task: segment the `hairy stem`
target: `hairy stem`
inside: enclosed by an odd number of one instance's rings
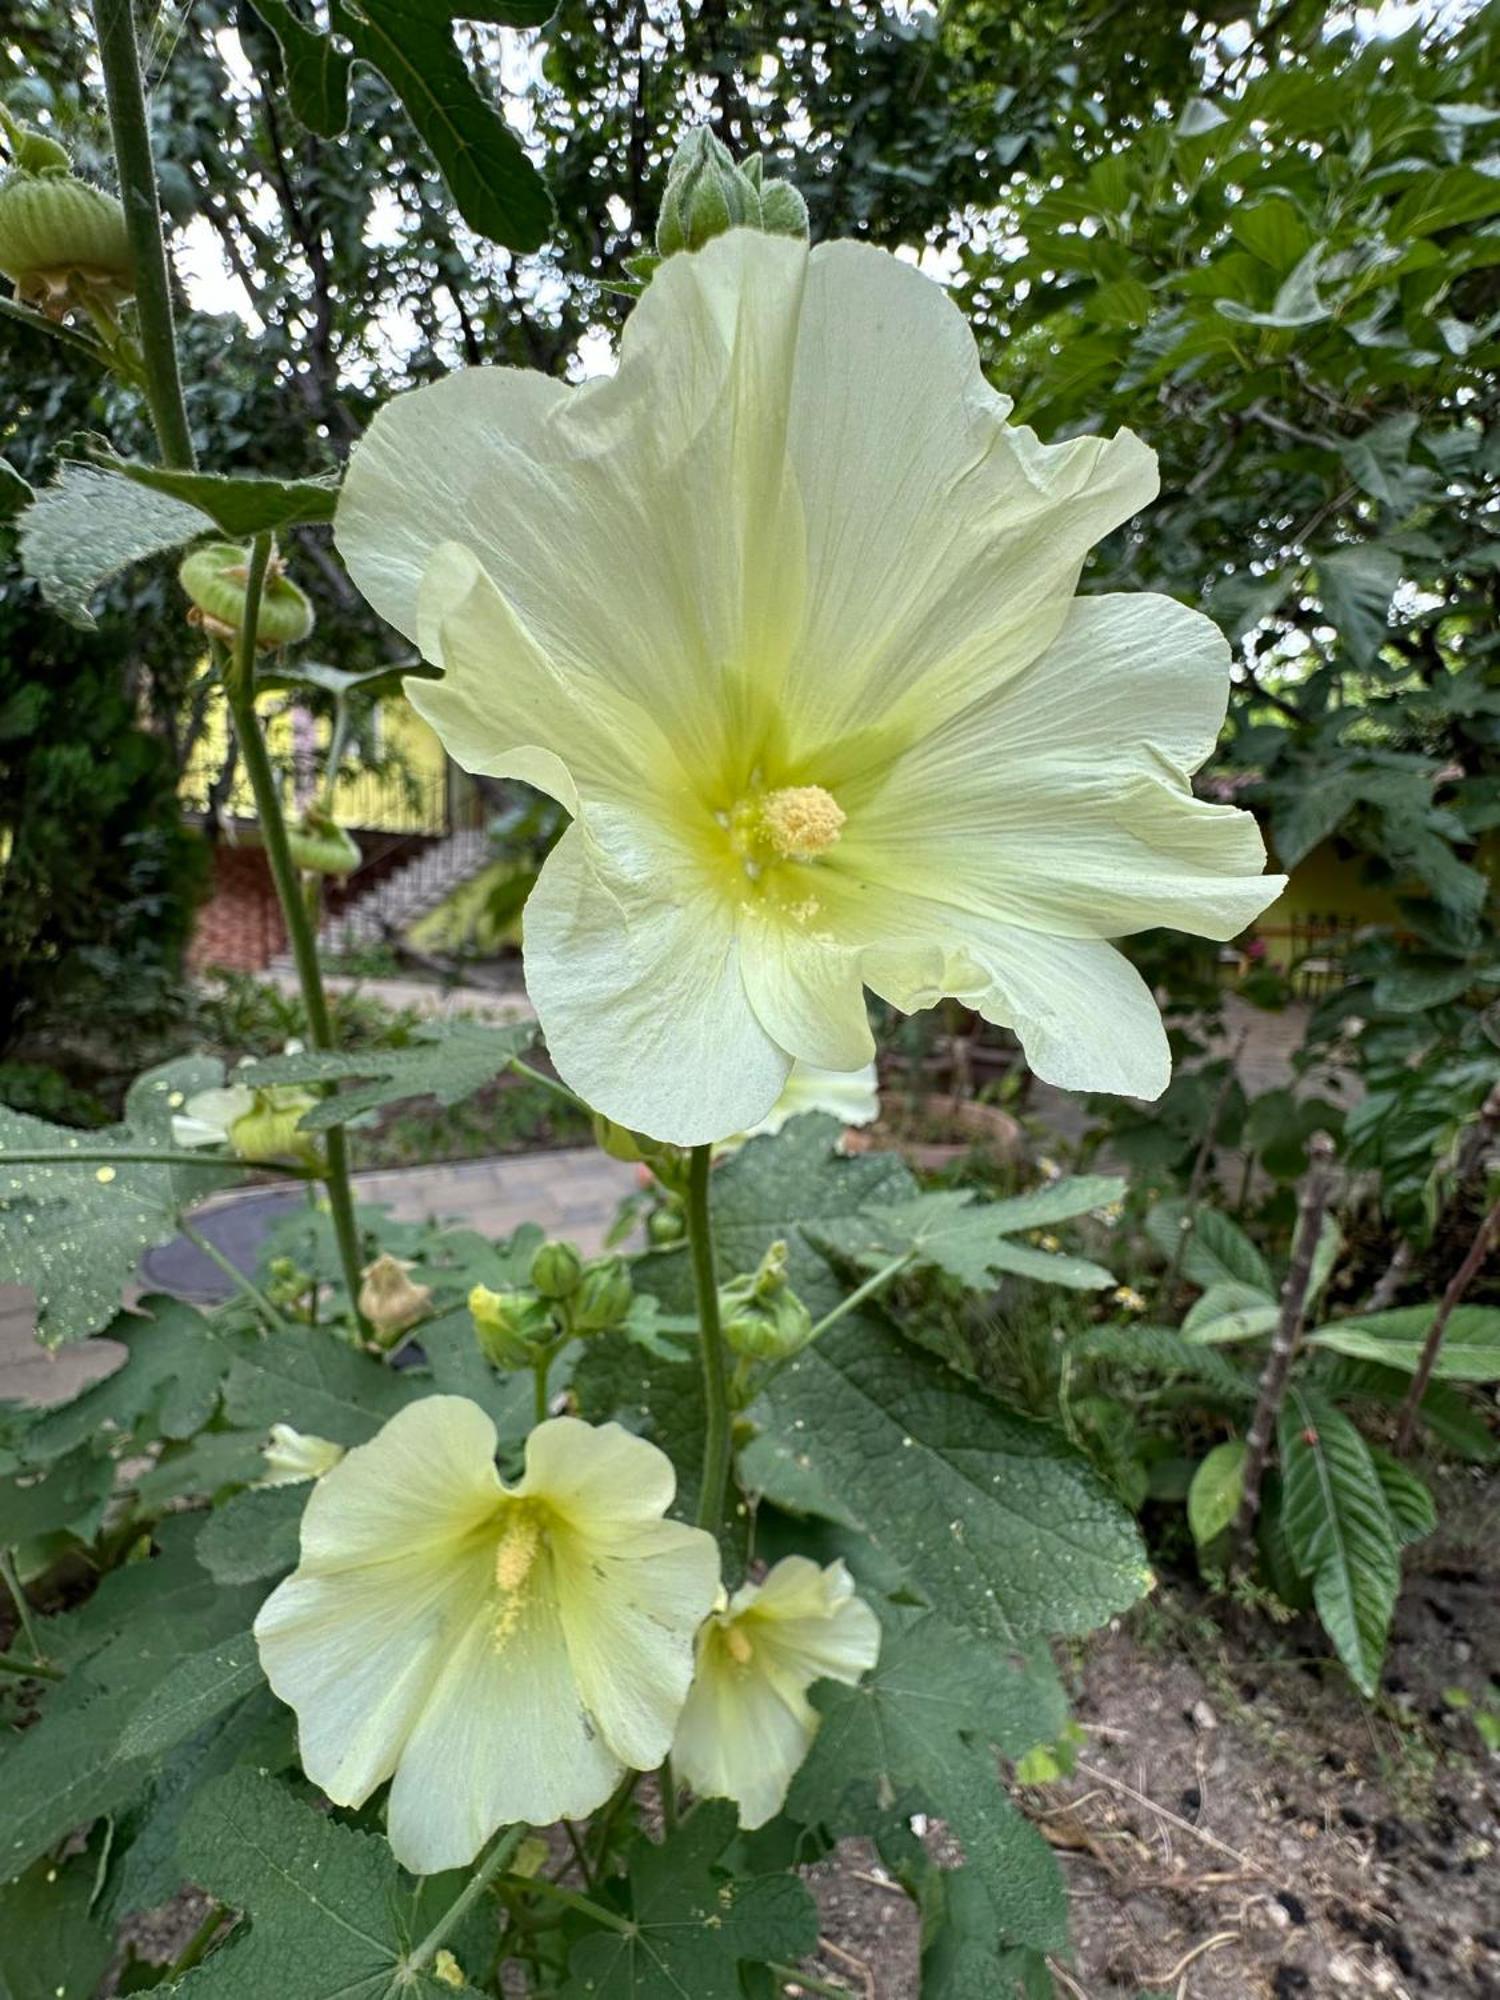
[[[291,1330],[288,1323],[258,1286],[204,1234],[185,1218],[179,1218],[178,1226],[182,1235],[216,1266],[233,1284],[239,1293],[253,1303],[274,1331],[287,1332]]]
[[[1255,1410],[1246,1440],[1242,1495],[1234,1526],[1236,1539],[1247,1538],[1254,1524],[1270,1446],[1302,1330],[1314,1259],[1333,1182],[1332,1170],[1333,1144],[1326,1133],[1316,1133],[1309,1144],[1310,1166],[1302,1187],[1291,1264],[1281,1293],[1278,1323],[1260,1381]]]
[[[466,1885],[427,1935],[405,1959],[403,1970],[409,1977],[422,1971],[435,1957],[446,1938],[499,1874],[508,1866],[526,1833],[526,1825],[520,1824],[503,1830],[497,1835],[488,1852],[478,1864]]]
[[[722,1525],[728,1485],[731,1450],[731,1419],[711,1228],[709,1181],[712,1162],[711,1144],[692,1148],[686,1208],[688,1234],[698,1312],[705,1409],[704,1465],[697,1518],[698,1525],[717,1535]]]
[[[9,1651],[0,1651],[0,1672],[10,1673],[23,1678],[36,1678],[51,1681],[60,1681],[65,1677],[60,1670],[41,1660],[27,1660]]]
[[[1403,1455],[1411,1451],[1419,1409],[1428,1388],[1450,1319],[1485,1260],[1500,1228],[1500,1200],[1496,1200],[1481,1221],[1463,1260],[1447,1286],[1427,1335],[1418,1365],[1401,1409],[1396,1444],[1397,1453]]]
[[[14,1552],[7,1548],[0,1548],[0,1577],[13,1600],[21,1629],[33,1656],[34,1667],[45,1671],[49,1665],[45,1652],[40,1643],[31,1614],[31,1609],[15,1567]]]
[[[93,15],[106,88],[110,126],[133,265],[146,397],[163,462],[170,467],[192,469],[195,459],[178,364],[169,275],[131,0],[93,0]]]
[[[330,1052],[336,1045],[312,929],[289,845],[281,799],[255,708],[255,642],[260,603],[272,545],[272,535],[263,531],[252,543],[244,616],[234,662],[223,672],[229,703],[254,799],[264,845],[287,930],[314,1049]],[[344,1280],[355,1322],[363,1337],[371,1332],[359,1308],[360,1254],[349,1175],[346,1137],[341,1127],[330,1127],[325,1136],[325,1181]]]

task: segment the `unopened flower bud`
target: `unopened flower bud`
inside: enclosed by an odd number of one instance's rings
[[[784,1240],[771,1243],[756,1272],[738,1277],[720,1290],[719,1301],[725,1341],[736,1354],[757,1359],[783,1360],[800,1351],[812,1337],[813,1323],[810,1312],[786,1281],[788,1254]]]
[[[115,197],[72,175],[67,150],[55,139],[20,123],[0,106],[0,127],[12,163],[0,181],[0,273],[13,281],[17,298],[59,318],[72,306],[89,303],[110,313],[133,292],[132,262],[122,206]]]
[[[533,1258],[530,1270],[530,1283],[539,1294],[551,1300],[566,1300],[576,1293],[582,1281],[584,1270],[582,1259],[572,1245],[563,1241],[549,1240],[541,1245]]]
[[[250,560],[247,550],[235,543],[209,543],[192,551],[179,566],[179,581],[192,602],[189,621],[228,643],[236,638],[245,619]],[[265,573],[255,637],[259,648],[269,649],[299,642],[311,634],[314,624],[313,608],[304,593],[283,574],[279,558],[273,555]]]
[[[411,1266],[385,1252],[365,1269],[358,1301],[359,1310],[372,1329],[377,1345],[390,1347],[426,1314],[432,1298],[431,1287],[412,1282],[408,1274]]]
[[[289,823],[286,830],[291,855],[297,867],[307,872],[340,877],[347,876],[360,866],[362,857],[360,848],[348,830],[337,825],[329,815],[315,807],[308,807],[297,820]]]
[[[797,188],[788,181],[774,180],[764,184],[761,199],[761,228],[768,233],[781,234],[806,240],[809,234],[809,216],[806,202]]]
[[[649,1242],[656,1248],[671,1247],[682,1240],[686,1232],[685,1218],[679,1206],[670,1204],[652,1212],[647,1221],[647,1234]]]
[[[530,1366],[542,1356],[557,1332],[546,1305],[532,1293],[519,1291],[497,1292],[481,1284],[473,1287],[467,1300],[481,1350],[493,1366],[505,1369]]]
[[[571,1325],[576,1332],[586,1334],[606,1331],[621,1324],[629,1313],[633,1297],[633,1288],[628,1270],[621,1258],[607,1258],[592,1264],[586,1269],[579,1287],[569,1302]]]
[[[277,1486],[320,1478],[343,1458],[345,1448],[317,1435],[300,1433],[288,1424],[279,1422],[271,1426],[269,1442],[261,1450],[267,1471],[259,1482],[260,1486]]]
[[[656,234],[657,251],[664,257],[683,250],[694,250],[736,225],[757,225],[760,219],[760,193],[753,179],[737,167],[724,144],[706,126],[690,129],[678,147],[670,166]]]

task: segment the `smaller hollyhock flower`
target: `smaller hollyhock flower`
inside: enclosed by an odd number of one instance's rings
[[[852,1581],[841,1560],[822,1568],[805,1557],[790,1556],[775,1564],[762,1584],[745,1584],[713,1613],[698,1636],[696,1675],[678,1726],[672,1754],[676,1771],[700,1796],[733,1798],[745,1829],[756,1828],[776,1816],[817,1732],[819,1718],[806,1696],[811,1685],[823,1679],[855,1684],[878,1658],[881,1631],[874,1611],[854,1594]]]
[[[777,1133],[793,1117],[814,1111],[836,1116],[845,1127],[861,1126],[874,1122],[880,1111],[876,1066],[873,1061],[852,1072],[832,1070],[799,1060],[794,1063],[780,1096],[766,1117],[748,1131],[746,1137]]]
[[[195,1093],[171,1120],[172,1144],[183,1149],[224,1148],[249,1165],[294,1159],[316,1164],[319,1158],[318,1136],[298,1129],[303,1116],[318,1100],[314,1092],[289,1085],[257,1089],[245,1081]]]
[[[302,1518],[300,1567],[264,1603],[253,1629],[271,1688],[297,1712],[302,1769],[335,1803],[357,1807],[390,1778],[388,1837],[398,1861],[419,1875],[468,1864],[500,1824],[583,1817],[603,1804],[627,1769],[654,1769],[668,1752],[693,1672],[694,1635],[719,1591],[719,1553],[711,1535],[664,1518],[676,1490],[672,1464],[658,1448],[614,1425],[551,1418],[528,1435],[523,1478],[507,1486],[495,1471],[496,1427],[477,1403],[438,1394],[409,1405],[317,1482]]]
[[[258,1484],[263,1487],[286,1485],[320,1478],[338,1464],[345,1454],[345,1448],[315,1434],[303,1434],[288,1424],[279,1422],[271,1426],[269,1442],[261,1449],[266,1471]]]

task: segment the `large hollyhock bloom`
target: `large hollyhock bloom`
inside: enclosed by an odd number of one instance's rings
[[[695,1632],[719,1592],[719,1555],[711,1535],[664,1519],[676,1485],[670,1461],[656,1447],[612,1424],[596,1427],[570,1417],[545,1421],[528,1436],[524,1478],[507,1487],[495,1471],[496,1430],[482,1408],[466,1398],[433,1395],[404,1408],[368,1443],[349,1451],[314,1486],[301,1522],[301,1564],[270,1596],[254,1622],[259,1654],[272,1688],[297,1712],[302,1768],[335,1803],[358,1806],[389,1777],[389,1840],[398,1860],[419,1874],[467,1864],[500,1824],[585,1816],[603,1803],[627,1768],[654,1769],[667,1754],[692,1676]]]
[[[1158,595],[1074,597],[1086,551],[1156,494],[1155,456],[1129,433],[1043,447],[983,380],[972,336],[941,288],[890,255],[845,241],[818,247],[740,229],[662,264],[628,323],[615,376],[578,387],[523,371],[472,368],[390,402],[353,453],[337,516],[337,542],[361,591],[444,675],[407,691],[462,766],[539,785],[574,814],[525,910],[526,978],[560,1073],[609,1118],[666,1141],[700,1143],[753,1127],[774,1105],[794,1059],[848,1071],[871,1059],[864,986],[909,1011],[951,994],[1018,1033],[1036,1073],[1062,1086],[1157,1096],[1169,1077],[1168,1047],[1150,991],[1108,940],[1158,924],[1227,939],[1278,893],[1250,815],[1193,799],[1188,777],[1213,748],[1227,701],[1229,648],[1209,620]]]

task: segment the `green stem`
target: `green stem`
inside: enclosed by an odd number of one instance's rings
[[[592,1888],[594,1884],[594,1875],[582,1840],[574,1823],[565,1819],[562,1824],[576,1863],[587,1887]]]
[[[215,1264],[243,1296],[250,1300],[266,1318],[274,1331],[291,1332],[290,1326],[269,1299],[252,1280],[205,1235],[194,1227],[185,1217],[178,1222],[181,1234]]]
[[[111,355],[102,343],[78,330],[19,303],[9,296],[0,296],[0,318],[9,318],[34,330],[45,334],[86,357],[94,365],[107,371],[111,364]]]
[[[538,1425],[547,1419],[549,1410],[548,1385],[551,1355],[550,1349],[533,1364],[534,1386],[534,1420]]]
[[[231,711],[296,969],[314,1049],[331,1052],[336,1046],[312,929],[288,840],[281,798],[255,709],[255,642],[261,596],[273,542],[269,531],[255,536],[250,557],[244,614],[234,662],[223,674]],[[342,1269],[353,1317],[361,1337],[368,1338],[371,1330],[359,1308],[360,1260],[344,1130],[335,1126],[325,1133],[325,1180]]]
[[[225,1917],[225,1906],[215,1899],[202,1922],[167,1971],[164,1983],[171,1983],[200,1963],[206,1954]]]
[[[13,1598],[20,1626],[32,1654],[35,1667],[45,1668],[48,1664],[45,1652],[39,1641],[31,1614],[31,1609],[16,1571],[13,1550],[0,1548],[0,1578]]]
[[[24,1678],[36,1678],[52,1681],[60,1681],[65,1677],[60,1670],[42,1661],[36,1660],[27,1661],[15,1654],[0,1650],[0,1672],[8,1672]]]
[[[0,1165],[75,1164],[159,1164],[196,1166],[200,1168],[235,1164],[212,1152],[167,1148],[7,1148],[0,1145]],[[257,1161],[255,1170],[285,1175],[304,1180],[315,1178],[307,1168]]]
[[[607,1855],[613,1827],[620,1811],[632,1796],[642,1776],[639,1771],[630,1770],[625,1773],[612,1795],[594,1821],[594,1851],[593,1864],[596,1872],[603,1864]]]
[[[543,1087],[585,1114],[592,1115],[590,1106],[558,1079],[545,1073],[518,1057],[512,1059],[510,1066],[513,1072]]]
[[[711,1144],[692,1148],[686,1206],[686,1217],[700,1329],[700,1348],[705,1408],[704,1461],[697,1524],[717,1536],[722,1526],[729,1477],[732,1431],[711,1227],[709,1180],[713,1155]]]
[[[676,1830],[678,1821],[677,1802],[677,1787],[670,1756],[663,1760],[658,1776],[658,1784],[665,1836],[670,1837]]]
[[[634,1935],[637,1926],[630,1920],[620,1916],[587,1896],[550,1881],[544,1877],[517,1877],[509,1886],[525,1891],[534,1891],[553,1901],[578,1911],[604,1926],[626,1935]]]
[[[794,1967],[778,1962],[767,1962],[766,1969],[772,1973],[780,1984],[796,1984],[809,1993],[830,1996],[830,2000],[853,2000],[852,1991],[849,1987],[810,1975]]]
[[[911,1250],[901,1254],[865,1281],[815,1324],[808,1338],[809,1343],[883,1287],[914,1259],[916,1252]]]
[[[178,366],[169,274],[131,0],[93,0],[93,12],[128,238],[133,259],[137,313],[145,375],[145,393],[163,462],[170,467],[192,469],[195,459]]]
[[[426,1936],[407,1957],[401,1970],[407,1984],[434,1959],[444,1940],[485,1892],[496,1876],[503,1872],[519,1847],[527,1829],[523,1823],[501,1831],[463,1889]]]

